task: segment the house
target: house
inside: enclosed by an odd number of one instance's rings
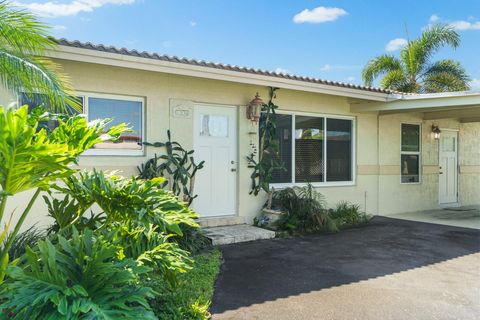
[[[279,107],[277,116],[280,156],[287,169],[275,175],[273,186],[278,188],[311,182],[326,198],[330,206],[343,199],[358,204],[368,213],[385,215],[451,206],[480,204],[480,93],[468,92],[429,94],[404,94],[387,90],[207,62],[140,52],[59,39],[59,50],[47,54],[63,67],[83,101],[84,111],[90,119],[112,117],[116,123],[129,122],[135,131],[117,144],[106,144],[90,151],[80,158],[80,167],[122,171],[125,176],[137,175],[137,167],[155,155],[157,149],[140,145],[138,141],[165,141],[168,128],[172,133],[173,139],[194,150],[196,160],[205,160],[205,168],[198,173],[195,190],[199,196],[192,204],[203,218],[213,217],[251,223],[265,201],[265,195],[249,195],[251,171],[246,158],[258,145],[258,124],[246,118],[246,107],[257,92],[264,101],[268,100],[269,87],[279,88],[275,102]],[[42,203],[37,203],[29,224],[39,220],[45,222],[45,208]],[[0,96],[0,104],[5,105],[20,99],[4,92]],[[10,205],[23,207],[29,194],[16,196]]]

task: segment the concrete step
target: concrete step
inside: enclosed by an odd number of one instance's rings
[[[270,239],[275,237],[275,232],[245,224],[240,224],[238,225],[225,226],[215,227],[208,227],[204,229],[203,228],[205,236],[211,239],[213,245],[223,245],[257,240],[266,239]]]
[[[233,225],[245,224],[245,220],[243,217],[235,216],[225,216],[223,217],[217,217],[199,218],[197,221],[201,227],[205,228],[210,227],[228,226]]]

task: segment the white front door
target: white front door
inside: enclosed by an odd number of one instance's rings
[[[458,182],[457,160],[458,144],[458,133],[455,131],[442,130],[440,138],[439,151],[439,200],[440,204],[457,203],[458,197],[457,198]]]
[[[236,107],[220,106],[196,105],[194,109],[194,156],[196,161],[205,161],[204,168],[198,171],[195,178],[195,192],[199,196],[193,200],[193,209],[202,217],[206,217],[232,215],[236,214],[237,159],[237,128]]]

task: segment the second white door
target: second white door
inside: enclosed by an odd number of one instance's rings
[[[458,187],[458,165],[457,161],[458,143],[458,133],[455,131],[451,131],[443,130],[441,134],[439,148],[439,201],[440,204],[452,204],[457,203],[458,199],[457,193]]]
[[[198,171],[195,180],[195,193],[199,195],[193,202],[193,209],[202,217],[206,217],[232,215],[236,214],[237,157],[237,129],[236,108],[227,106],[196,105],[194,109],[194,157],[197,162],[201,161],[205,161],[204,168]]]

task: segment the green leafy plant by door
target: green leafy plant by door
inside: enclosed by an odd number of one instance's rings
[[[270,184],[272,180],[272,176],[275,171],[284,170],[283,164],[279,156],[278,140],[276,137],[276,130],[277,126],[276,119],[276,111],[278,107],[274,102],[278,88],[271,87],[269,93],[269,103],[263,104],[261,118],[259,125],[259,147],[258,162],[255,158],[254,152],[246,157],[249,164],[253,169],[251,176],[251,185],[250,194],[258,195],[261,190],[262,190],[268,193],[270,188]]]
[[[145,145],[165,149],[165,153],[155,157],[138,167],[139,174],[139,178],[144,179],[150,179],[158,177],[166,177],[166,187],[178,196],[182,196],[184,202],[190,204],[198,196],[194,194],[195,176],[199,169],[203,169],[204,161],[196,162],[193,156],[194,150],[185,150],[180,143],[171,140],[171,134],[169,130],[167,132],[168,139],[166,142],[144,143]]]

